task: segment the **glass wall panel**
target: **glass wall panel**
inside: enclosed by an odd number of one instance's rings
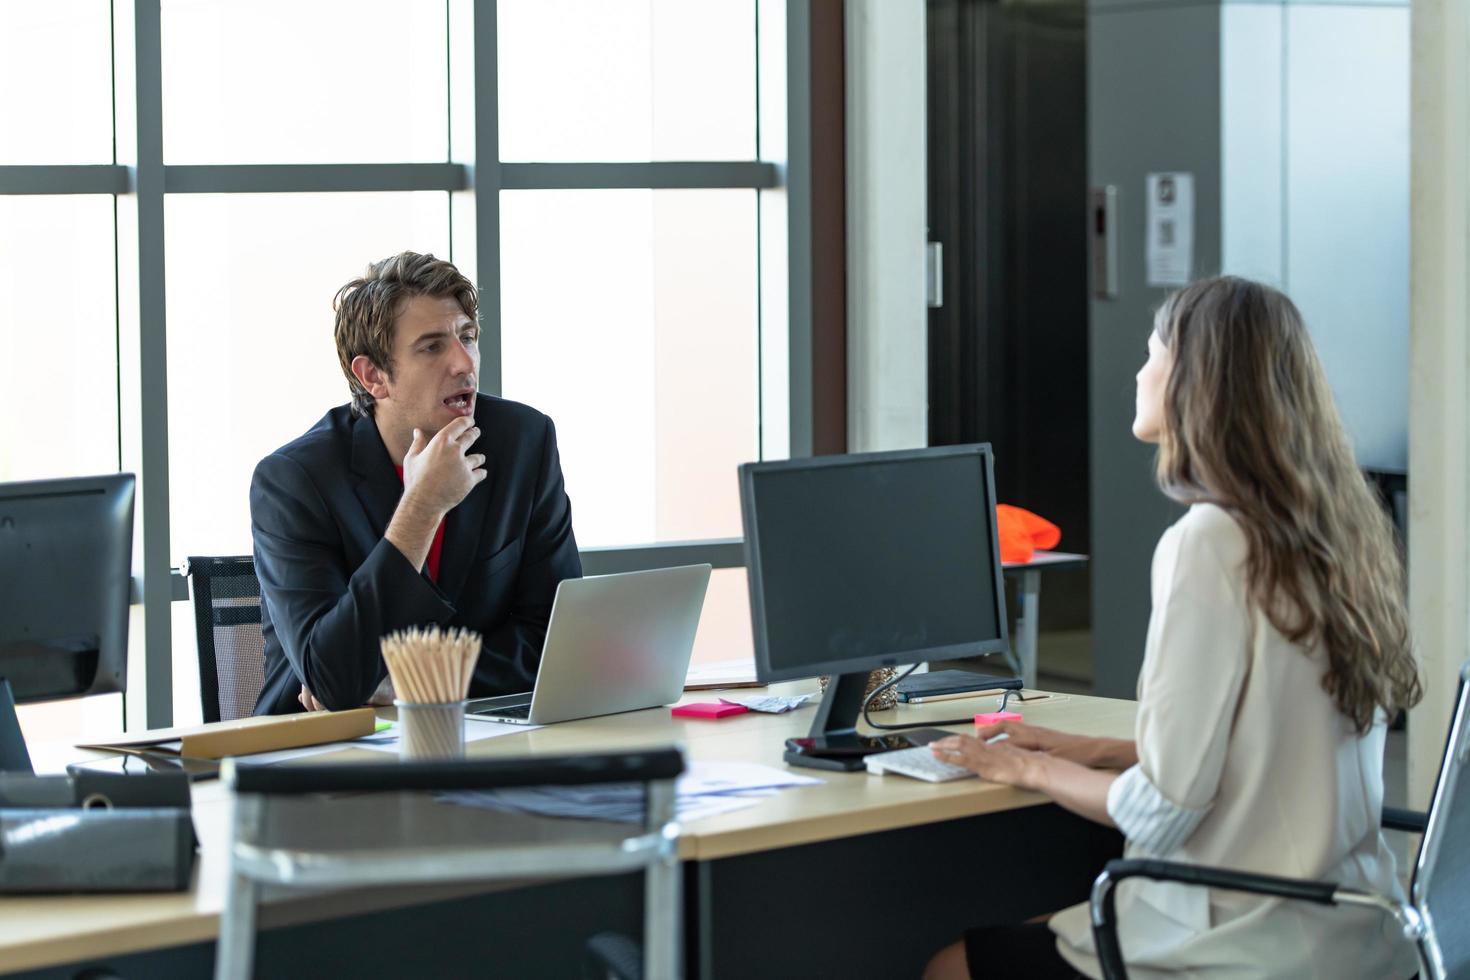
[[[448,158],[448,96],[445,4],[440,0],[253,0],[249,4],[224,0],[162,0],[164,151],[167,164],[216,164],[443,161]]]
[[[753,190],[510,191],[501,195],[501,354],[505,394],[545,410],[556,420],[580,543],[591,546],[740,536],[737,465],[762,455],[759,228],[784,241],[784,222],[758,221],[758,194]],[[332,296],[370,262],[406,248],[450,256],[452,226],[464,272],[473,275],[474,201],[465,197],[451,219],[448,193],[171,195],[165,203],[170,531],[171,557],[249,553],[248,486],[256,462],[348,398],[332,339]],[[450,144],[449,48],[463,69],[473,43],[450,35],[443,0],[160,0],[164,159],[170,164],[387,163],[446,160]],[[756,0],[498,0],[500,157],[505,161],[744,160],[756,158]],[[124,441],[137,442],[136,422],[119,420],[119,312],[136,308],[135,269],[117,282],[117,204],[111,196],[0,196],[0,481],[116,471]],[[106,0],[0,1],[0,165],[113,163],[115,112],[132,115],[134,91],[113,90],[113,6]],[[697,662],[749,660],[751,647],[744,570],[716,571],[696,647]],[[39,741],[105,734],[121,726],[122,697],[23,708],[25,731]],[[182,724],[199,719],[192,610],[173,604],[175,716]],[[134,607],[131,701],[142,679],[141,607]]]
[[[736,466],[759,456],[757,368],[756,194],[749,190],[506,191],[501,197],[503,386],[505,395],[545,411],[555,420],[579,544],[585,546],[741,536]]]
[[[756,155],[756,28],[754,0],[499,0],[498,11],[500,153],[505,161],[754,159]]]
[[[73,747],[80,739],[112,737],[123,730],[123,694],[109,694],[17,706],[16,714],[36,772],[61,772],[67,762],[75,761],[78,754]]]
[[[111,12],[108,0],[48,0],[44,2],[0,2],[0,165],[27,164],[104,164],[113,163]]]
[[[119,467],[116,287],[114,204],[111,195],[0,197],[0,482],[116,472]]]
[[[342,285],[362,273],[368,263],[405,249],[448,255],[448,194],[431,192],[362,194],[184,195],[167,198],[171,550],[176,564],[188,556],[251,554],[248,493],[253,467],[267,454],[305,432],[331,408],[348,402],[348,386],[340,371],[333,338],[332,298]],[[200,719],[196,638],[190,604],[173,604],[174,712],[180,725]]]
[[[248,487],[255,464],[268,453],[305,432],[329,409],[349,400],[334,348],[332,298],[342,285],[362,273],[368,263],[405,249],[447,255],[448,194],[433,192],[364,194],[180,195],[166,199],[169,413],[171,548],[177,562],[189,555],[233,555],[250,553]]]
[[[708,670],[714,665],[734,667],[748,665],[752,675],[754,658],[747,571],[743,568],[715,569],[712,573],[696,636],[691,663],[692,668]]]

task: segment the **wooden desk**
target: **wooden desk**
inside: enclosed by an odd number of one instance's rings
[[[743,974],[748,962],[770,962],[770,975],[785,975],[791,943],[775,933],[787,927],[814,939],[862,909],[892,923],[900,907],[874,913],[853,882],[873,882],[872,895],[892,895],[907,882],[910,894],[903,915],[921,915],[928,931],[951,939],[978,915],[963,895],[998,877],[1019,894],[1042,878],[1041,870],[1087,856],[1068,852],[1077,841],[1106,842],[1110,833],[1062,813],[1036,795],[973,780],[935,785],[898,777],[812,771],[826,783],[782,792],[754,807],[686,827],[680,851],[688,863],[686,938],[695,972],[706,976]],[[208,962],[224,895],[231,802],[218,782],[196,784],[194,818],[202,846],[195,887],[187,894],[133,896],[60,896],[0,898],[0,971],[8,972],[104,958],[123,967],[126,954],[194,945],[179,953],[185,974]],[[469,753],[478,756],[561,753],[682,743],[690,760],[743,760],[780,767],[784,738],[806,732],[813,714],[810,707],[782,715],[749,714],[714,722],[672,718],[666,708],[562,724],[469,744]],[[262,917],[264,927],[286,926],[490,891],[481,885],[408,894],[383,890],[295,898],[270,903]],[[1074,696],[1025,705],[1026,720],[1062,729],[1120,738],[1132,735],[1135,706],[1130,702]],[[994,697],[904,707],[879,714],[880,720],[928,721],[989,710]],[[1085,886],[1101,865],[1061,869]],[[1022,894],[1017,909],[1051,899],[1051,889],[1037,887],[1030,905]],[[383,753],[354,750],[333,758],[384,759]],[[816,690],[813,681],[778,686],[781,692]],[[928,934],[914,937],[920,948],[938,948]],[[701,691],[686,700],[711,700],[716,694]],[[1037,836],[1052,837],[1044,850],[1035,846]],[[935,916],[935,902],[943,902],[948,914]],[[518,900],[516,892],[488,897]]]

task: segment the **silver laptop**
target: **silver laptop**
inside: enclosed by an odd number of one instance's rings
[[[653,707],[677,701],[682,693],[711,570],[709,563],[679,567],[563,580],[558,586],[534,690],[527,694],[470,700],[467,709],[470,718],[538,725]]]

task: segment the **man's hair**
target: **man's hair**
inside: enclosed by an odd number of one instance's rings
[[[403,302],[414,297],[453,298],[471,320],[477,321],[477,293],[474,285],[451,263],[427,254],[405,251],[370,265],[363,276],[352,280],[338,291],[333,302],[335,317],[334,335],[340,364],[351,391],[351,409],[356,416],[369,416],[374,412],[375,400],[352,373],[351,362],[359,355],[367,356],[372,363],[391,377],[393,368],[391,356],[395,322]]]

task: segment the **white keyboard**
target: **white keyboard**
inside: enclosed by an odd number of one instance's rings
[[[968,769],[941,761],[934,757],[928,745],[874,754],[866,757],[865,763],[869,773],[891,772],[931,782],[942,782],[975,777],[975,773]]]

